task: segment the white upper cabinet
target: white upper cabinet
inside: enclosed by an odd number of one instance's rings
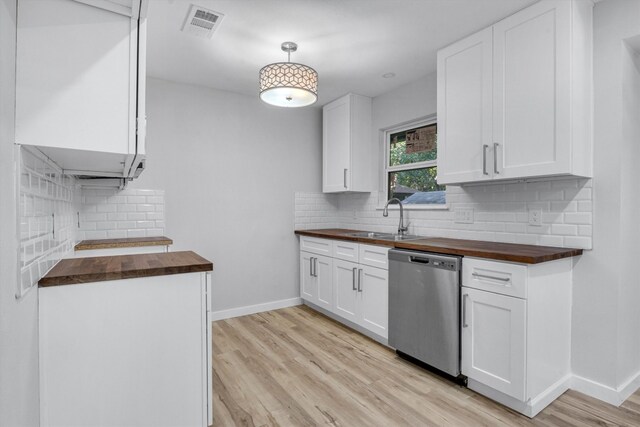
[[[438,111],[439,133],[438,183],[449,184],[501,179],[519,179],[552,176],[577,176],[590,177],[592,173],[592,85],[592,3],[587,0],[543,0],[482,31],[445,48],[438,52]]]
[[[372,174],[370,153],[373,148],[371,138],[371,99],[360,95],[349,94],[328,104],[323,107],[323,192],[327,193],[342,192],[372,192]]]
[[[491,127],[492,91],[492,28],[488,28],[438,52],[437,74],[438,78],[437,93],[438,127],[438,183],[481,181],[490,177],[486,162],[487,149],[492,143]]]
[[[144,48],[146,28],[145,20],[140,18],[140,1],[131,2],[96,0],[75,1],[71,0],[20,0],[18,4],[16,107],[16,143],[37,146],[63,168],[66,173],[118,177],[128,177],[135,160],[144,154],[144,105],[145,67]]]

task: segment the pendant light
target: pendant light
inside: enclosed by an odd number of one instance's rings
[[[317,98],[318,73],[312,68],[302,64],[294,63],[290,62],[290,55],[297,50],[297,44],[293,42],[285,42],[281,44],[281,49],[288,54],[288,62],[282,62],[274,63],[264,66],[260,71],[260,96],[261,100],[269,104],[282,107],[302,107],[310,105],[316,102]]]

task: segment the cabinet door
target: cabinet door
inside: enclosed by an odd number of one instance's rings
[[[365,328],[385,338],[388,338],[388,270],[361,265],[359,271],[360,276],[359,280],[360,314],[360,324]]]
[[[317,279],[312,275],[313,269],[314,255],[306,252],[300,252],[300,294],[302,299],[307,300],[313,303],[317,303]]]
[[[135,134],[131,128],[135,126],[136,58],[136,21],[130,17],[70,0],[21,0],[18,4],[16,103],[16,142],[22,144],[119,154],[135,154]]]
[[[333,259],[325,256],[316,256],[314,262],[314,274],[316,275],[317,289],[317,304],[321,307],[333,312]]]
[[[439,51],[437,59],[438,168],[438,184],[479,181],[491,178],[492,118],[492,29],[488,28]]]
[[[358,264],[336,259],[334,259],[333,275],[335,304],[333,312],[338,315],[354,323],[358,323],[358,297],[357,284]]]
[[[570,46],[570,10],[572,2],[543,0],[501,21],[494,25],[494,118],[493,133],[496,146],[497,172],[500,178],[515,178],[564,173],[570,170],[570,128],[571,124],[570,107]]]
[[[330,103],[323,108],[323,192],[343,192],[349,190],[351,181],[350,177],[351,169],[351,147],[350,128],[351,126],[350,115],[351,108],[348,95]]]
[[[525,391],[526,309],[526,300],[463,287],[462,298],[462,373],[470,378],[521,401],[526,401]]]

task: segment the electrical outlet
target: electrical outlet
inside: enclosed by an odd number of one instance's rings
[[[542,226],[541,215],[542,217],[542,210],[538,209],[533,209],[528,211],[528,221],[529,225],[534,226]]]
[[[469,208],[460,208],[455,210],[455,217],[454,221],[457,223],[465,223],[470,224],[474,222],[474,213],[473,209]]]

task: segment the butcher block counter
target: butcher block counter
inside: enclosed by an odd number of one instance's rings
[[[56,264],[38,283],[40,287],[44,287],[105,281],[144,277],[213,271],[213,264],[192,251],[175,252],[152,253],[128,255],[93,257],[63,259]]]
[[[153,237],[118,238],[110,239],[104,239],[84,240],[78,243],[74,248],[76,251],[85,250],[120,248],[148,246],[164,246],[173,244],[172,239],[164,236],[155,236]]]
[[[543,246],[515,244],[483,241],[430,237],[426,237],[413,240],[399,241],[394,241],[365,237],[355,237],[350,234],[362,232],[364,230],[338,229],[317,229],[313,230],[295,230],[296,235],[352,241],[362,243],[387,246],[398,248],[454,255],[475,257],[528,264],[534,264],[581,255],[584,251],[581,249],[551,247]]]

